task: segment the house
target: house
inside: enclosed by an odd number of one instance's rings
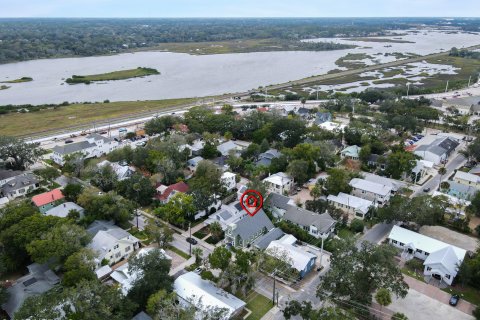
[[[477,189],[480,189],[480,177],[476,175],[458,170],[457,171],[454,176],[453,179],[454,182],[468,186],[471,186]]]
[[[318,112],[315,114],[315,118],[314,122],[316,125],[320,125],[326,122],[328,122],[332,121],[332,114],[328,112]]]
[[[288,234],[279,239],[271,241],[269,245],[266,250],[266,253],[274,257],[279,258],[286,258],[293,268],[299,272],[300,278],[304,278],[315,266],[317,256],[309,252],[303,250],[296,245],[297,239],[292,235],[288,235]]]
[[[221,181],[224,187],[229,191],[233,190],[236,186],[236,176],[234,173],[228,172],[224,172],[221,177]]]
[[[84,212],[84,208],[72,202],[66,202],[50,209],[45,212],[45,215],[50,216],[54,216],[58,217],[65,218],[67,217],[69,212],[73,210],[75,210],[80,213],[80,217],[83,217]]]
[[[35,263],[27,266],[28,274],[17,279],[13,285],[7,289],[8,299],[2,306],[11,319],[14,319],[14,315],[22,305],[27,298],[45,293],[51,289],[60,282],[59,278],[49,267],[47,263],[42,265]]]
[[[45,212],[52,208],[64,199],[64,195],[60,189],[52,189],[54,190],[37,195],[36,195],[32,197],[32,201],[39,209],[41,213],[47,213]]]
[[[169,186],[161,185],[159,185],[156,189],[157,193],[155,197],[157,199],[162,203],[164,204],[168,202],[172,196],[176,194],[177,193],[184,193],[188,192],[189,188],[189,187],[185,182],[181,181],[176,183]]]
[[[134,316],[131,320],[153,320],[150,316],[143,311],[140,312]]]
[[[95,273],[97,277],[97,279],[101,280],[105,280],[113,271],[111,267],[107,265],[105,265],[95,270]]]
[[[293,187],[294,183],[294,182],[293,178],[286,174],[282,172],[279,172],[268,176],[267,178],[263,179],[263,181],[266,185],[267,191],[272,192],[283,194],[289,194]]]
[[[327,238],[333,233],[335,228],[336,222],[328,213],[324,213],[320,214],[294,206],[289,206],[288,210],[284,213],[283,219],[297,225],[301,227],[311,235],[317,238]]]
[[[474,187],[463,184],[453,181],[446,181],[448,184],[448,189],[446,193],[449,195],[456,197],[463,200],[471,200],[475,194],[478,190]]]
[[[480,177],[480,165],[478,165],[474,167],[468,172],[471,174],[472,174],[476,175]]]
[[[111,162],[107,160],[105,160],[97,164],[97,168],[102,168],[108,165],[110,165],[115,173],[117,177],[118,180],[121,181],[126,179],[130,177],[136,171],[134,167],[126,165],[123,165],[117,162]]]
[[[474,114],[478,115],[480,110],[480,97],[476,96],[472,96],[470,97],[454,98],[446,100],[443,105],[448,108],[448,107],[455,108],[460,114],[465,115],[470,115]]]
[[[97,267],[101,266],[104,259],[108,261],[108,265],[112,265],[126,258],[136,250],[139,246],[140,241],[135,237],[126,231],[116,226],[112,222],[97,220],[90,225],[87,229],[87,232],[93,236],[91,243],[87,246],[95,252],[97,256],[95,260]]]
[[[52,160],[59,165],[63,166],[65,162],[65,156],[71,155],[77,153],[81,154],[85,159],[90,158],[99,157],[110,152],[114,150],[119,146],[118,142],[110,138],[104,137],[98,134],[94,133],[87,136],[86,140],[74,143],[67,144],[63,145],[59,145],[55,146],[52,150],[51,160]]]
[[[259,153],[258,159],[256,163],[256,166],[262,166],[269,167],[271,163],[274,158],[278,158],[283,155],[277,150],[275,149],[270,149],[265,152],[260,154]]]
[[[274,226],[263,210],[261,208],[253,217],[246,214],[239,216],[239,219],[228,226],[225,232],[225,242],[237,247],[245,248],[251,246],[254,241],[266,234],[271,230],[274,229]]]
[[[337,196],[333,195],[329,195],[327,199],[328,203],[332,204],[335,207],[355,217],[363,220],[368,214],[371,208],[375,207],[374,206],[373,202],[368,200],[364,199],[358,197],[343,193],[339,193]]]
[[[412,170],[411,174],[411,178],[412,182],[416,183],[419,181],[428,174],[430,170],[432,170],[434,163],[426,160],[417,160],[415,166]]]
[[[39,181],[36,176],[31,173],[22,173],[21,175],[17,175],[6,178],[4,177],[3,181],[7,181],[2,185],[0,185],[0,197],[5,197],[10,200],[12,200],[18,197],[23,196],[35,190],[40,186]]]
[[[465,216],[465,211],[468,206],[471,205],[471,202],[467,200],[461,199],[451,195],[437,191],[433,191],[435,192],[431,195],[434,197],[445,197],[450,205],[450,206],[445,209],[446,212],[453,216],[457,218],[464,218]]]
[[[139,271],[133,271],[129,269],[129,264],[128,262],[115,269],[109,276],[118,283],[120,284],[121,288],[122,294],[126,296],[130,290],[132,286],[134,281],[139,277]],[[172,258],[166,254],[166,252],[162,249],[155,248],[151,247],[146,247],[148,248],[143,248],[138,251],[137,256],[141,256],[145,255],[149,253],[153,250],[160,250],[163,256],[167,259],[171,260]]]
[[[367,165],[372,168],[378,168],[378,166],[381,170],[385,170],[386,169],[385,158],[383,155],[374,154],[370,154],[367,161]]]
[[[310,109],[303,107],[299,107],[301,108],[298,108],[297,112],[296,112],[299,116],[303,118],[307,118],[310,114]]]
[[[414,154],[420,157],[425,160],[432,162],[435,164],[439,164],[446,161],[453,151],[459,146],[459,142],[455,139],[450,137],[441,137],[436,139],[429,144],[421,145],[414,150]]]
[[[264,250],[269,246],[272,241],[277,240],[284,236],[286,234],[279,228],[275,228],[271,230],[266,234],[256,240],[255,240],[253,244],[255,248],[260,250]]]
[[[424,261],[424,275],[438,279],[450,285],[457,274],[459,266],[462,262],[466,254],[466,250],[457,247],[430,237],[420,234],[398,226],[394,226],[389,235],[388,240],[390,244],[402,250],[401,256],[406,260],[415,257]]]
[[[386,186],[391,188],[393,194],[397,193],[400,190],[407,187],[407,184],[401,181],[389,178],[366,172],[362,172],[363,178],[365,180],[379,184],[386,185]],[[423,161],[425,160],[421,160],[419,161]]]
[[[340,152],[341,157],[344,158],[355,160],[358,160],[359,158],[359,153],[361,149],[361,148],[356,145],[352,145],[347,147]]]
[[[372,201],[376,205],[382,206],[388,202],[392,194],[392,187],[388,186],[387,185],[369,181],[364,179],[355,178],[350,181],[349,185],[352,187],[352,194],[355,196]]]
[[[238,144],[231,140],[229,140],[217,146],[217,150],[221,153],[222,156],[227,157],[232,150],[236,153],[241,152],[244,148]]]
[[[18,176],[23,175],[24,173],[23,171],[11,170],[0,169],[0,187],[4,185],[4,184]]]
[[[195,172],[197,167],[200,162],[204,160],[204,158],[200,156],[197,156],[191,159],[187,160],[187,165],[189,170],[193,172]]]
[[[326,131],[337,132],[343,132],[343,131],[346,127],[347,126],[343,124],[330,121],[328,121],[319,125],[320,128],[326,130]]]
[[[199,275],[193,272],[189,272],[179,276],[174,282],[174,291],[182,302],[186,304],[193,304],[199,309],[198,312],[206,311],[213,308],[222,309],[226,311],[225,316],[218,319],[230,319],[238,316],[245,307],[246,303],[229,293],[217,287],[211,282],[207,280],[203,280]],[[197,314],[198,319],[202,319],[202,316]]]

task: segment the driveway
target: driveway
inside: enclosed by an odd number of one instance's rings
[[[374,244],[378,244],[381,241],[389,234],[392,229],[394,224],[392,223],[386,224],[388,223],[381,223],[377,224],[366,232],[361,238],[357,240],[357,247],[360,248],[362,242],[366,241]]]

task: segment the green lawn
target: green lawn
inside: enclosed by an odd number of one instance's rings
[[[262,318],[273,306],[272,301],[259,293],[254,292],[248,295],[248,301],[246,301],[246,308],[253,312],[245,319],[248,320],[258,320]]]
[[[196,238],[202,239],[204,238],[210,233],[209,228],[210,227],[206,226],[194,233],[193,232],[193,236],[198,237]]]
[[[337,234],[339,238],[345,239],[350,238],[355,236],[353,232],[350,229],[346,228],[341,228],[343,229],[339,229]]]
[[[88,84],[92,82],[99,81],[123,80],[125,79],[161,74],[155,69],[151,68],[137,67],[139,68],[110,72],[101,74],[87,75],[74,75],[70,78],[66,79],[66,83],[70,84],[74,84],[83,83]]]
[[[0,115],[0,135],[9,135],[13,136],[33,134],[51,130],[70,129],[75,129],[80,126],[107,119],[132,116],[141,113],[160,111],[167,111],[176,107],[193,103],[196,99],[170,99],[168,100],[136,101],[127,101],[104,103],[81,103],[55,108],[46,109],[34,112],[22,113],[12,113]]]
[[[475,289],[468,286],[466,286],[463,288],[458,285],[454,287],[442,289],[444,291],[451,294],[457,294],[463,299],[475,305],[480,306],[480,290]]]
[[[410,270],[406,267],[405,267],[401,269],[401,272],[420,281],[423,282],[425,282],[423,274],[415,273],[415,272]]]
[[[191,256],[184,252],[173,246],[168,246],[168,249],[172,251],[185,259],[188,260]]]
[[[22,78],[12,80],[4,81],[0,82],[1,83],[17,83],[28,82],[33,81],[33,78],[29,77],[20,77]]]

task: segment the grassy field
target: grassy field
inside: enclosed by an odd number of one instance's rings
[[[253,312],[245,319],[248,320],[258,320],[262,318],[273,306],[272,301],[259,293],[254,292],[250,294],[249,293],[248,297],[246,308]]]
[[[169,107],[176,107],[194,102],[196,99],[172,99],[170,100],[148,101],[114,102],[106,103],[78,104],[72,104],[68,106],[26,113],[11,113],[0,116],[0,135],[6,135],[19,136],[42,132],[43,131],[54,130],[88,124],[97,121],[112,118],[133,115],[136,113],[162,111],[168,110]]]
[[[90,75],[74,75],[70,78],[66,79],[66,83],[70,84],[74,84],[83,83],[88,84],[92,82],[100,81],[122,80],[126,79],[146,76],[159,74],[158,70],[151,68],[137,67],[139,68],[111,72],[107,73]]]
[[[1,83],[17,83],[28,82],[33,81],[33,78],[29,77],[20,77],[22,78],[12,80],[4,81],[0,82]]]
[[[359,68],[366,67],[366,64],[362,61],[360,60],[367,59],[373,59],[373,57],[367,54],[363,53],[348,53],[347,55],[340,58],[336,60],[335,64],[340,67],[344,67],[350,69],[354,69]]]
[[[354,41],[371,42],[393,43],[416,43],[414,42],[400,39],[380,38],[361,37],[359,38],[348,38],[344,40]]]

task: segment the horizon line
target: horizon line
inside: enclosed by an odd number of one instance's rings
[[[354,18],[359,19],[386,18],[428,18],[451,19],[480,19],[480,16],[289,16],[228,16],[193,16],[151,17],[147,16],[129,17],[123,17],[121,16],[115,17],[101,16],[95,17],[57,16],[15,16],[17,17],[0,16],[0,19],[332,19],[330,18],[339,19],[350,19]]]

